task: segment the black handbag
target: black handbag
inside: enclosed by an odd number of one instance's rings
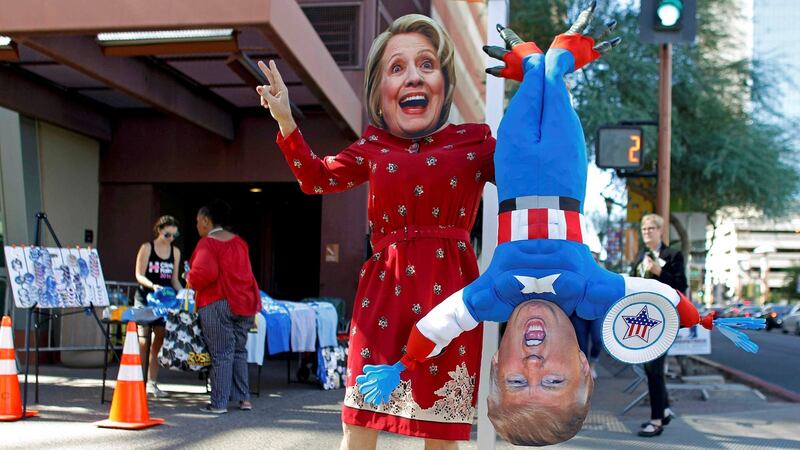
[[[159,362],[161,366],[173,370],[198,372],[209,369],[211,363],[211,357],[203,340],[200,327],[198,321],[197,314],[191,313],[181,310],[170,310],[166,318],[164,342],[159,354]]]

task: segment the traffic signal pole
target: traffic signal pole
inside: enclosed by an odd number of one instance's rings
[[[671,107],[672,43],[664,43],[659,46],[660,67],[659,90],[658,142],[656,213],[664,219],[663,234],[663,240],[668,246],[669,242],[670,218],[670,165],[671,143]]]
[[[639,28],[642,43],[659,45],[660,72],[659,83],[659,98],[657,180],[656,212],[664,218],[663,239],[665,243],[669,244],[670,214],[671,96],[672,58],[672,44],[691,43],[695,41],[697,29],[697,0],[641,0],[640,5]]]

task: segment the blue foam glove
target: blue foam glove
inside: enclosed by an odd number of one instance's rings
[[[723,318],[715,319],[713,322],[715,326],[724,325],[731,328],[750,329],[764,329],[766,326],[764,318],[747,318],[739,317],[737,318]]]
[[[752,342],[746,334],[740,331],[734,329],[724,324],[715,324],[715,326],[723,335],[734,343],[738,347],[750,353],[757,353],[759,347],[756,343]]]
[[[380,404],[387,403],[392,393],[400,383],[400,375],[406,368],[400,361],[392,365],[368,365],[364,366],[364,374],[357,376],[356,381],[359,386],[359,390],[364,396],[366,402],[371,404],[377,408]]]
[[[753,318],[721,318],[713,321],[714,327],[720,331],[723,335],[734,343],[738,347],[750,353],[757,353],[759,346],[751,340],[748,335],[734,328],[749,329],[760,329],[765,328],[765,319]]]

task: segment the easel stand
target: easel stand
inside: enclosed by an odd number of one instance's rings
[[[89,300],[89,306],[84,307],[83,311],[74,311],[62,313],[41,310],[37,308],[38,303],[34,303],[28,310],[25,333],[25,352],[26,358],[23,394],[23,410],[22,417],[25,418],[27,409],[28,391],[28,381],[30,361],[30,329],[33,321],[35,348],[35,402],[39,403],[39,359],[40,349],[38,331],[41,325],[53,319],[83,313],[92,315],[103,335],[106,349],[111,343],[110,337],[96,313],[94,305]],[[44,212],[38,212],[36,217],[34,247],[41,247],[41,223],[45,224],[57,247],[62,248],[61,244]],[[75,348],[59,347],[49,348],[45,351],[58,351],[75,350]],[[36,320],[32,321],[35,308],[36,310]]]

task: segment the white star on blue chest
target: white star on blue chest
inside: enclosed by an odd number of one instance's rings
[[[539,278],[523,276],[514,276],[515,279],[522,284],[521,293],[526,294],[534,293],[538,294],[545,293],[549,293],[556,294],[553,284],[561,274],[555,274]]]
[[[623,340],[630,338],[637,337],[641,339],[645,342],[649,342],[649,334],[651,330],[663,322],[652,318],[648,314],[647,306],[644,306],[638,314],[634,316],[623,316],[623,320],[627,323],[628,327],[623,338]]]

